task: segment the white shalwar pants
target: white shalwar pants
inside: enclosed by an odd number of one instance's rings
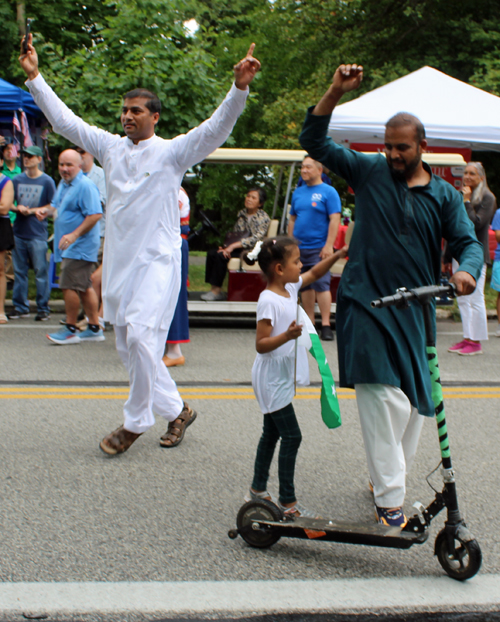
[[[403,506],[405,495],[405,484],[406,476],[414,460],[424,419],[412,405],[401,389],[393,386],[381,384],[355,384],[357,403],[370,476],[373,486],[376,506],[384,508],[394,508]]]
[[[487,315],[486,311],[484,294],[486,274],[486,264],[483,264],[480,276],[477,282],[476,288],[472,294],[464,296],[457,297],[458,306],[460,311],[463,328],[463,334],[465,339],[469,339],[475,341],[483,341],[488,339]],[[458,268],[458,263],[453,259],[452,265],[454,274]]]
[[[126,326],[114,326],[116,338],[116,348],[129,374],[130,388],[129,396],[124,406],[124,426],[126,430],[139,434],[143,433],[153,426],[155,419],[153,412],[169,421],[176,420],[183,407],[183,401],[172,378],[162,360],[168,331],[157,328],[152,328],[142,325],[130,324]]]

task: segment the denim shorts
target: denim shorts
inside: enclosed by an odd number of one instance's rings
[[[303,265],[301,272],[302,273],[306,272],[312,268],[321,261],[319,254],[323,248],[317,249],[306,249],[300,248],[300,258]],[[330,287],[331,275],[329,270],[325,275],[310,285],[305,287],[300,291],[306,291],[311,289],[317,292],[329,291]]]

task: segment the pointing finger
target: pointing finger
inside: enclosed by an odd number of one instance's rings
[[[252,57],[255,47],[255,43],[253,43],[251,44],[246,56],[247,58]]]

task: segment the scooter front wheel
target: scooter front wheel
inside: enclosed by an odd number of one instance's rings
[[[246,502],[240,509],[237,516],[237,525],[238,531],[242,538],[251,546],[257,548],[268,548],[277,542],[280,538],[278,531],[272,527],[260,526],[258,521],[263,520],[268,521],[277,522],[282,520],[282,514],[280,509],[272,502],[264,500]]]
[[[435,545],[435,551],[439,561],[444,570],[450,577],[461,581],[466,580],[474,576],[479,570],[481,566],[482,556],[480,548],[477,540],[463,541],[455,536],[454,541],[454,549],[451,553],[448,548],[448,539],[445,528],[439,532],[436,538]]]

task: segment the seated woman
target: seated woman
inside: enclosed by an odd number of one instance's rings
[[[227,270],[227,265],[231,257],[238,257],[244,249],[252,249],[258,241],[262,240],[266,237],[271,219],[262,208],[266,199],[266,192],[261,188],[251,188],[247,193],[245,199],[245,208],[238,213],[236,222],[232,230],[226,237],[224,246],[208,251],[206,261],[206,270],[205,281],[211,285],[211,291],[201,295],[202,300],[209,301],[224,300],[227,296],[222,291],[222,286]]]

